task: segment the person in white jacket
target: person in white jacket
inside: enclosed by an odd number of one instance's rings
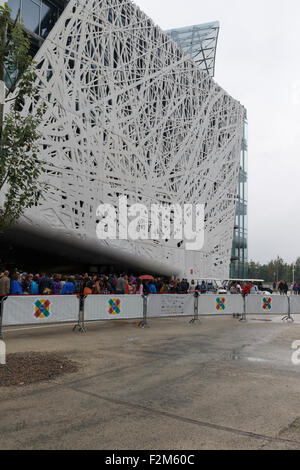
[[[253,294],[259,294],[259,291],[257,285],[253,285],[251,288],[250,292],[251,296]]]

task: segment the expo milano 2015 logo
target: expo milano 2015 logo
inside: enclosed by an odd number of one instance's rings
[[[149,208],[142,204],[138,204],[128,205],[128,201],[127,196],[120,196],[118,210],[112,204],[100,204],[97,209],[96,213],[97,219],[97,229],[96,227],[97,238],[101,240],[125,240],[136,241],[143,240],[164,241],[173,239],[185,243],[184,248],[188,251],[201,251],[204,245],[205,217],[205,204],[185,204],[181,206],[180,204],[151,204]]]

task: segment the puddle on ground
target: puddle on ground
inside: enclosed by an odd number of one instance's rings
[[[254,363],[263,363],[270,362],[269,360],[261,358],[250,357],[242,356],[240,352],[238,351],[233,351],[230,355],[230,359],[234,361],[246,361]]]

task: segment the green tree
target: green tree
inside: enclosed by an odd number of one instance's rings
[[[35,85],[35,66],[29,53],[30,42],[18,18],[12,23],[9,6],[5,3],[4,7],[0,7],[0,84],[4,89],[5,100],[1,99],[0,108],[0,231],[16,223],[25,210],[37,204],[41,193],[41,186],[39,178],[44,169],[43,163],[38,159],[38,147],[37,142],[40,136],[38,130],[42,115],[42,106],[35,110],[34,114],[26,114],[22,112],[25,99],[34,97],[37,92]],[[3,86],[5,80],[7,87]],[[4,112],[4,104],[7,112]]]

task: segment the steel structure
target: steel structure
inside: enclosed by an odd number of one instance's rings
[[[92,260],[94,265],[101,264],[103,257],[137,267],[167,274],[190,275],[196,278],[205,277],[228,278],[231,254],[245,110],[242,105],[230,96],[135,5],[130,0],[70,0],[63,12],[36,55],[38,95],[25,103],[24,112],[32,112],[43,100],[46,104],[41,130],[40,153],[47,166],[45,181],[48,185],[38,206],[27,212],[19,225],[20,232],[36,236],[36,240],[44,239],[48,250],[59,244],[75,256]],[[96,236],[97,219],[96,212],[99,203],[110,203],[117,207],[119,195],[127,195],[130,203],[196,204],[205,203],[205,246],[201,252],[186,252],[181,244],[173,240],[151,241],[99,241]]]

